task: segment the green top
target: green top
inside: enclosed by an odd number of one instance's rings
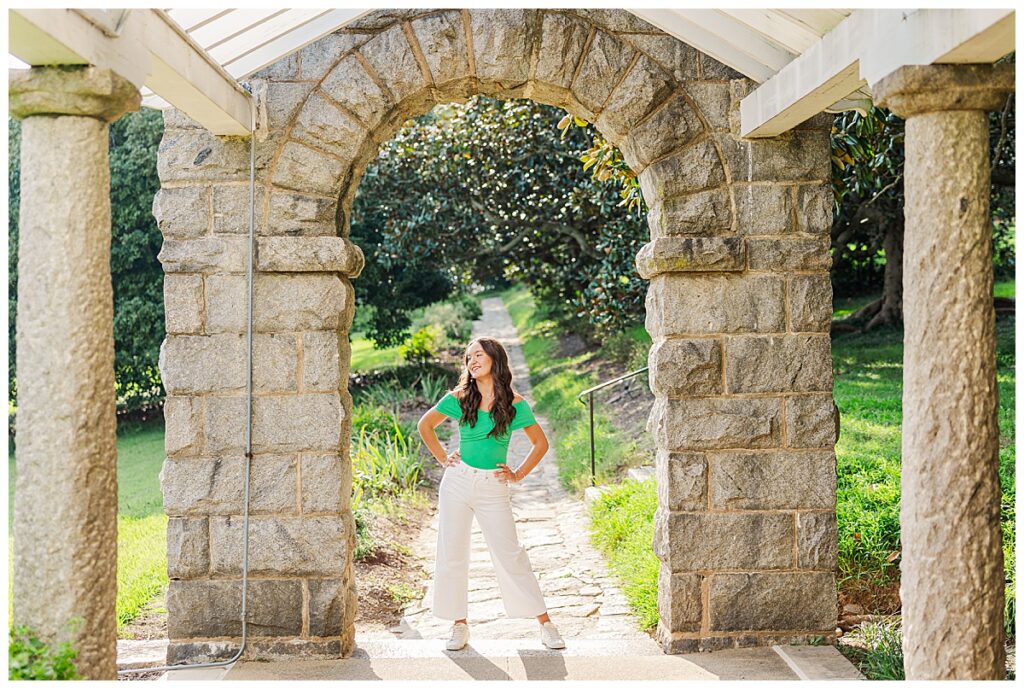
[[[473,467],[485,469],[497,469],[499,463],[506,463],[507,451],[511,435],[511,431],[537,423],[529,404],[525,399],[515,402],[513,406],[516,412],[506,432],[501,436],[486,437],[495,426],[488,411],[479,410],[475,428],[461,421],[462,411],[458,399],[449,391],[435,406],[437,411],[459,422],[460,442],[459,451],[463,462]]]

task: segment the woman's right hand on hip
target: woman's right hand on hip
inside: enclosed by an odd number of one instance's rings
[[[445,466],[453,466],[458,464],[461,460],[460,451],[456,450],[447,455],[443,464]]]

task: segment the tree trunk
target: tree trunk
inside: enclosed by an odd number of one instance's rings
[[[903,319],[902,301],[903,285],[903,221],[899,220],[888,224],[883,244],[886,260],[884,275],[882,304],[880,310],[866,325],[865,331],[883,325],[889,325],[901,323]]]

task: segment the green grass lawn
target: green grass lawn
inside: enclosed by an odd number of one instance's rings
[[[362,332],[352,332],[350,337],[352,350],[351,361],[351,371],[356,372],[363,372],[381,368],[400,365],[404,363],[397,346],[381,349],[375,349],[372,341],[366,338]]]
[[[136,617],[142,607],[166,586],[166,536],[167,518],[163,511],[159,480],[159,472],[164,460],[164,429],[161,421],[118,433],[118,549],[116,614],[120,634],[125,623]],[[9,458],[9,524],[13,524],[13,510],[16,468],[13,453]],[[13,541],[9,541],[9,626],[12,622],[13,560]]]

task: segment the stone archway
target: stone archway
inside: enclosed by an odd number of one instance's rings
[[[828,115],[773,140],[744,141],[737,137],[738,100],[753,85],[738,74],[622,10],[414,9],[374,12],[253,76],[264,106],[266,128],[258,135],[253,434],[248,657],[350,655],[357,591],[351,568],[355,537],[350,505],[348,343],[354,307],[351,281],[362,270],[362,252],[348,241],[349,211],[364,168],[404,121],[442,102],[463,101],[472,94],[531,98],[592,120],[638,173],[650,210],[651,241],[638,251],[636,267],[649,282],[646,324],[653,340],[650,384],[657,397],[647,428],[656,437],[659,502],[653,546],[660,561],[658,637],[668,653],[834,637],[836,618],[835,453],[837,415],[831,392],[829,242],[831,207]],[[162,232],[167,334],[160,354],[166,391],[167,461],[161,474],[168,528],[170,662],[232,655],[241,632],[239,617],[245,393],[245,277],[249,155],[247,139],[214,136],[171,109],[157,163],[162,185],[153,206]]]

